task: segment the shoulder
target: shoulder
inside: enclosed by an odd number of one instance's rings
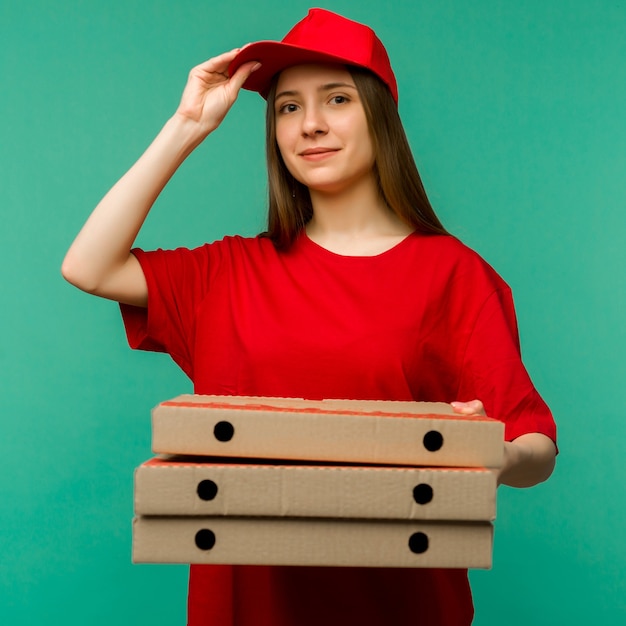
[[[504,280],[492,266],[474,250],[452,235],[426,235],[415,233],[410,237],[409,251],[415,258],[415,263],[421,266],[432,275],[446,281],[458,287],[471,287],[475,289],[480,286],[489,292],[502,289],[508,290],[508,286]]]
[[[230,258],[245,256],[256,256],[269,253],[275,248],[270,240],[262,236],[252,237],[247,237],[236,235],[228,235],[218,240],[195,247],[179,247],[171,249],[158,249],[147,251],[135,248],[133,252],[142,262],[173,264],[194,265],[198,266],[211,265]]]
[[[426,251],[430,254],[435,254],[439,258],[443,258],[448,257],[451,262],[467,262],[481,264],[487,264],[479,254],[456,237],[452,235],[445,235],[413,233],[410,238],[415,248],[420,248]]]
[[[254,254],[267,254],[275,251],[275,246],[269,238],[262,235],[258,235],[253,237],[249,237],[238,235],[228,235],[219,240],[209,244],[205,244],[204,248],[209,250],[214,249],[226,253],[235,254],[239,253]]]
[[[198,249],[196,253],[208,259],[208,264],[214,268],[221,267],[230,267],[235,268],[243,266],[266,267],[276,260],[279,254],[271,240],[267,237],[260,235],[252,237],[248,237],[237,235],[228,235],[217,241],[205,245]]]

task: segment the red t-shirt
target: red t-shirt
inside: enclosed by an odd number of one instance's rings
[[[555,440],[555,425],[549,410],[535,389],[521,361],[515,315],[510,289],[488,264],[453,237],[413,234],[383,254],[367,257],[347,257],[327,251],[302,234],[287,252],[278,252],[269,239],[232,237],[192,250],[135,252],[148,283],[148,309],[122,306],[130,347],[167,352],[193,381],[195,393],[206,394],[358,399],[444,401],[481,399],[488,414],[505,422],[505,437],[510,440],[529,432],[541,432]],[[189,626],[379,626],[418,624],[433,626],[460,626],[472,623],[473,609],[466,570],[214,566],[191,566],[189,597]]]

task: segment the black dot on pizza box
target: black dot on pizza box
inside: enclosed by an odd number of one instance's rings
[[[230,422],[226,421],[220,421],[215,425],[214,430],[214,435],[217,440],[222,442],[226,442],[231,440],[234,435],[234,427]]]
[[[213,480],[206,479],[199,482],[197,488],[197,493],[200,499],[207,501],[213,500],[216,496],[218,491],[218,486]]]
[[[420,483],[414,487],[413,492],[413,497],[416,503],[422,505],[428,504],[432,501],[433,497],[433,488],[429,485],[425,483]]]
[[[439,450],[443,445],[444,440],[442,434],[438,431],[433,430],[428,432],[424,435],[423,442],[425,448],[429,451],[434,452]]]
[[[418,554],[423,554],[428,550],[429,544],[428,536],[422,532],[416,532],[411,535],[408,542],[409,548],[413,553]]]
[[[195,542],[197,547],[202,550],[206,551],[210,550],[214,547],[216,540],[215,534],[209,529],[201,529],[196,533],[195,538]]]

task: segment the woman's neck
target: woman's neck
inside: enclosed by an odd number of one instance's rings
[[[310,189],[313,212],[313,216],[305,229],[309,238],[319,245],[338,254],[365,256],[379,254],[391,248],[412,232],[412,228],[407,225],[388,207],[380,196],[374,181],[365,182],[361,185],[355,186],[338,193],[327,193],[317,190]]]

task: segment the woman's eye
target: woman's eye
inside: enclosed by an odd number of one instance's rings
[[[279,108],[279,113],[289,113],[293,112],[297,110],[297,105],[288,103],[287,104],[281,105]]]
[[[334,96],[331,98],[331,102],[335,104],[342,104],[348,102],[348,98],[346,96],[340,95],[336,95],[338,96]]]

